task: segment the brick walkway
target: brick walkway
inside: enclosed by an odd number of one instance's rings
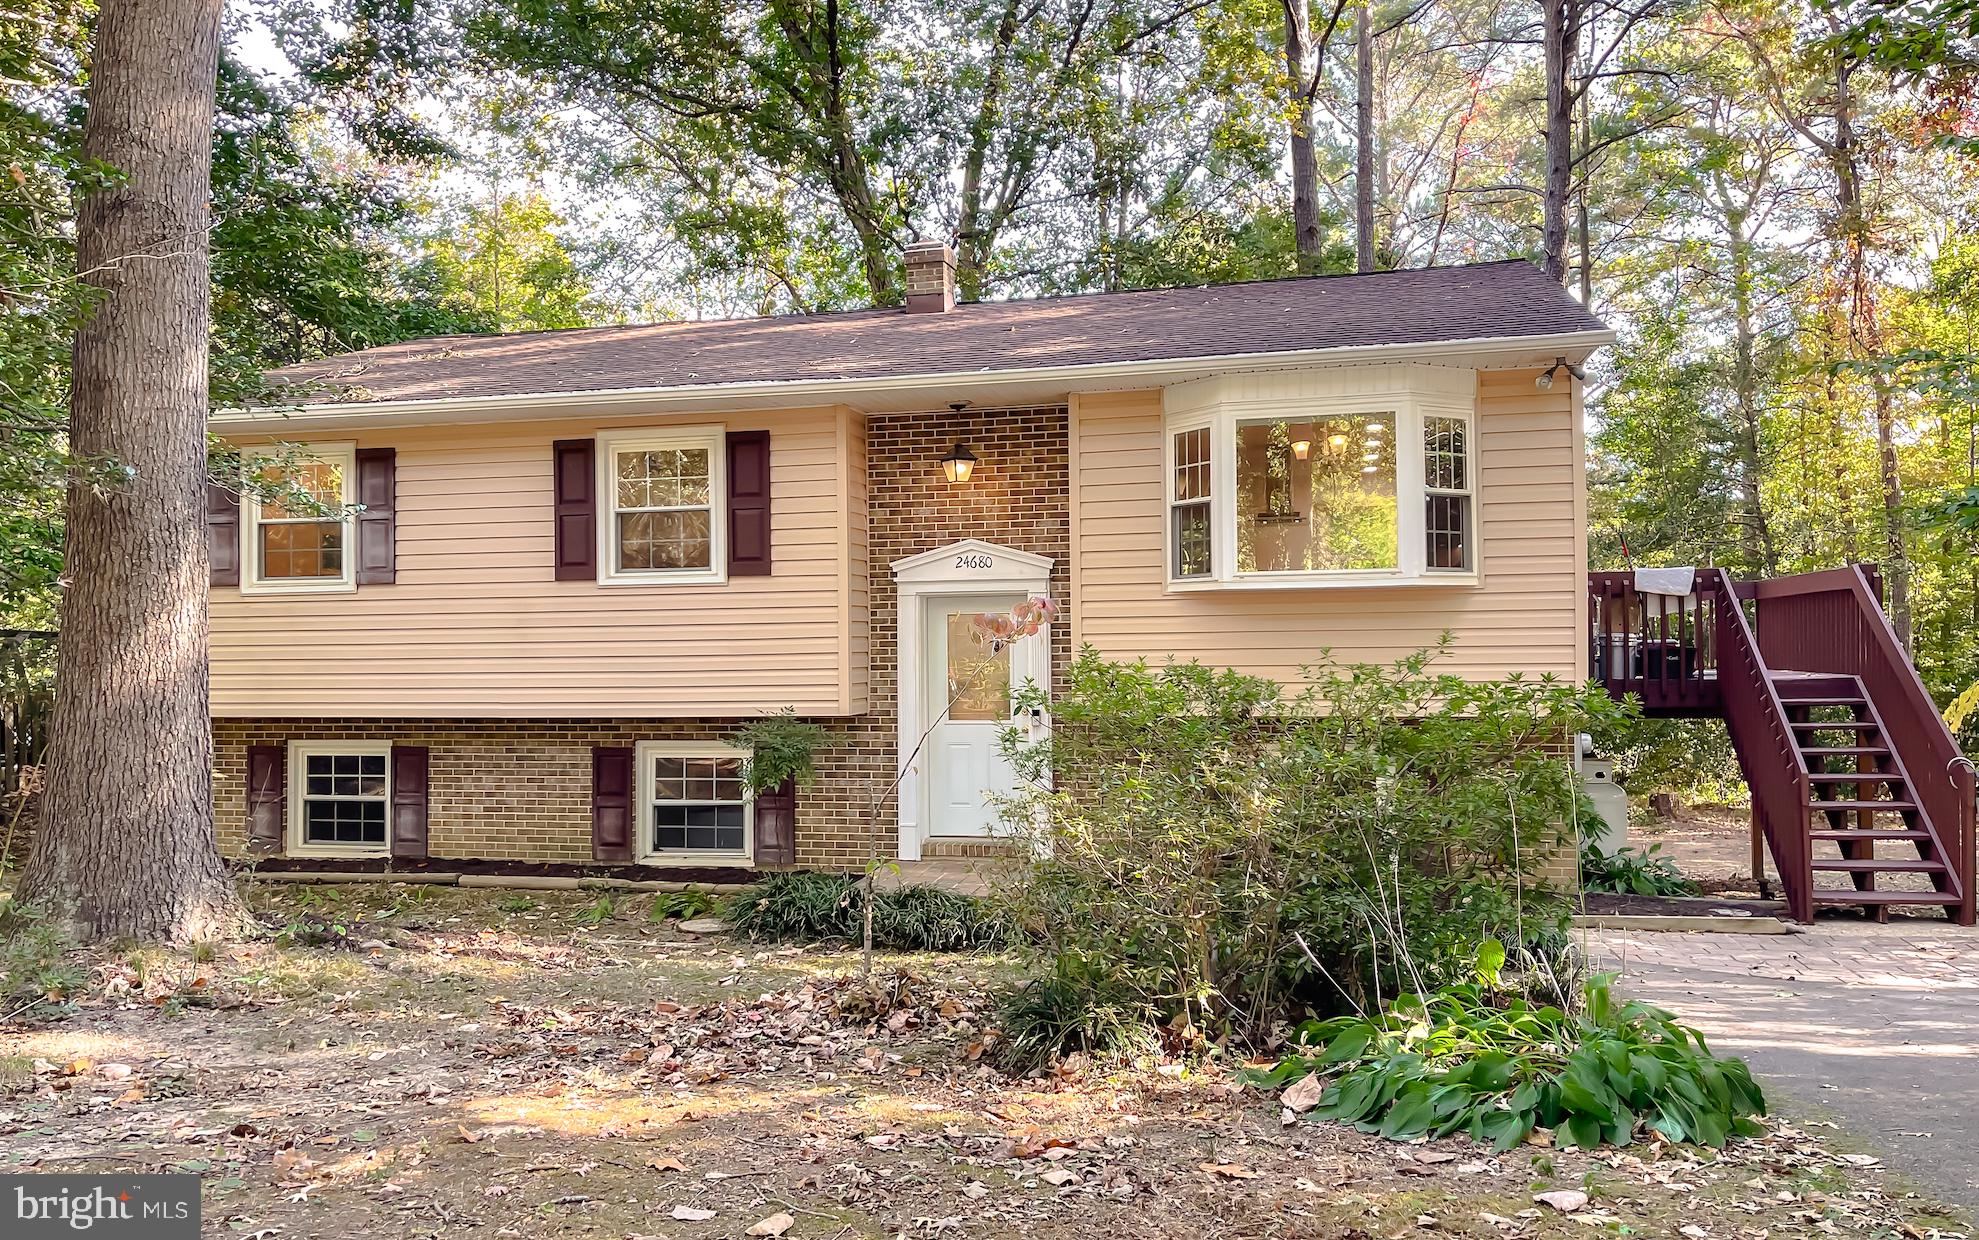
[[[1979,932],[1925,920],[1901,920],[1889,925],[1827,922],[1789,937],[1601,931],[1590,946],[1599,968],[1623,970],[1625,991],[1670,1009],[1703,1031],[1715,1050],[1744,1057],[1773,1094],[1800,1113],[1827,1112],[1886,1156],[1891,1167],[1914,1178],[1926,1191],[1979,1212]]]

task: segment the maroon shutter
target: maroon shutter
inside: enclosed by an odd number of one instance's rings
[[[733,431],[727,434],[728,573],[734,577],[772,574],[770,506],[770,434],[767,430]]]
[[[795,781],[787,779],[777,788],[758,793],[755,799],[754,820],[754,864],[759,867],[795,865],[794,836],[795,832],[796,790]]]
[[[280,853],[283,849],[286,831],[286,746],[279,744],[258,744],[247,746],[246,781],[247,832],[250,854]]]
[[[210,569],[210,584],[214,586],[237,586],[240,582],[241,552],[240,528],[241,518],[241,496],[229,487],[208,483],[206,521]]]
[[[429,752],[428,747],[393,745],[391,749],[391,830],[390,853],[393,858],[425,858],[428,854],[428,814]]]
[[[624,862],[633,858],[633,816],[634,752],[631,747],[593,747],[593,824],[592,841],[594,860]]]
[[[555,580],[596,580],[597,519],[595,485],[595,441],[591,439],[558,440],[552,444],[555,535]]]
[[[356,518],[356,539],[357,549],[356,580],[359,585],[393,583],[395,579],[395,448],[366,448],[356,450],[356,498],[363,509]]]

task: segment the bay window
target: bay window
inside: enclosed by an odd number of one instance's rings
[[[1440,367],[1392,366],[1218,377],[1167,389],[1164,461],[1168,578],[1175,588],[1359,585],[1420,582],[1469,583],[1479,571],[1475,533],[1474,374]]]

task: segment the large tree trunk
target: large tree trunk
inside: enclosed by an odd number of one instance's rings
[[[1735,327],[1732,384],[1739,419],[1737,445],[1743,505],[1744,544],[1748,560],[1764,577],[1778,574],[1779,559],[1763,497],[1764,463],[1762,453],[1763,414],[1760,404],[1757,346],[1759,327],[1752,297],[1755,278],[1751,263],[1753,243],[1746,234],[1745,214],[1730,203],[1727,195],[1725,220],[1730,252]]]
[[[1577,0],[1542,0],[1544,60],[1546,91],[1544,126],[1545,149],[1543,191],[1542,262],[1547,275],[1564,283],[1567,276],[1568,217],[1573,167],[1574,100],[1568,77],[1578,31]]]
[[[1284,26],[1284,53],[1292,115],[1289,138],[1293,185],[1294,237],[1299,270],[1310,273],[1319,271],[1323,261],[1323,240],[1319,216],[1317,167],[1313,144],[1314,112],[1311,93],[1314,70],[1312,65],[1311,28],[1306,0],[1283,0]]]
[[[129,481],[104,488],[79,475],[67,492],[66,572],[49,772],[34,849],[19,897],[51,908],[88,936],[191,940],[229,934],[243,926],[243,910],[217,851],[211,804],[211,745],[207,709],[207,555],[202,514],[206,484],[207,340],[209,327],[208,190],[221,0],[103,0],[96,25],[83,156],[117,171],[123,179],[85,195],[76,226],[80,278],[101,291],[76,340],[72,384],[71,443],[78,460],[122,465]]]
[[[1373,109],[1374,78],[1373,35],[1370,0],[1363,0],[1356,13],[1356,271],[1369,272],[1375,269],[1374,207],[1375,199],[1374,168],[1375,163]]]

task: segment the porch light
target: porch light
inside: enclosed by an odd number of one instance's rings
[[[1309,458],[1311,443],[1309,439],[1300,439],[1292,442],[1290,446],[1294,458],[1301,461],[1305,461]]]
[[[941,462],[944,473],[948,481],[956,484],[969,482],[978,459],[962,441],[958,440]]]

